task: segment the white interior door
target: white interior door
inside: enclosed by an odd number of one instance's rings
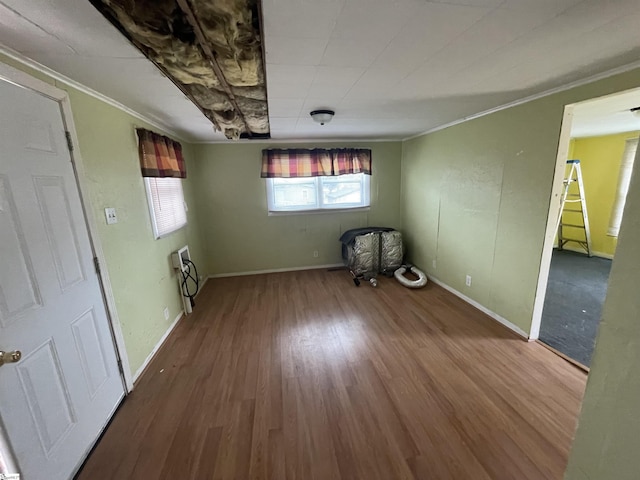
[[[124,391],[97,273],[93,264],[93,255],[70,155],[67,146],[60,104],[55,100],[0,80],[0,350],[8,352],[20,349],[22,356],[19,362],[0,365],[0,415],[23,478],[30,480],[66,480],[73,476],[124,395]]]

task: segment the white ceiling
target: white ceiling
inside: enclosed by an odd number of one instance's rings
[[[640,88],[579,103],[574,106],[571,133],[571,137],[586,137],[612,134],[635,131],[640,131],[640,116],[631,113],[630,108],[640,107]]]
[[[404,138],[471,115],[638,60],[640,52],[640,0],[455,0],[430,2],[423,0],[263,0],[263,7],[269,111],[273,139],[336,138]],[[0,43],[127,106],[191,140],[206,141],[223,140],[194,105],[85,0],[0,0]],[[334,121],[324,126],[314,124],[307,113],[322,106],[336,110]]]

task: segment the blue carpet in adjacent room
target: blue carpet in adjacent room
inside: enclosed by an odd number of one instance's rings
[[[565,250],[561,251],[554,250],[552,258],[539,338],[543,342],[571,358],[588,367],[590,364],[602,309],[607,289],[612,260],[596,257],[590,258],[583,254]]]

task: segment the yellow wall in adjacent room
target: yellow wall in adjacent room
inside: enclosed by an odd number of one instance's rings
[[[184,143],[189,178],[183,182],[186,202],[189,206],[188,226],[162,239],[154,239],[144,185],[140,171],[134,125],[165,133],[121,110],[0,54],[0,61],[68,92],[79,142],[78,146],[85,169],[85,181],[107,264],[102,266],[108,271],[124,338],[131,374],[136,372],[182,310],[182,303],[174,270],[170,261],[171,252],[188,243],[192,257],[201,266],[203,257],[193,187],[194,156],[192,147]],[[106,226],[104,211],[105,207],[116,207],[119,223]],[[169,321],[165,320],[163,311],[166,306],[170,311]],[[207,274],[203,265],[201,273]]]
[[[400,142],[354,142],[297,144],[253,143],[195,145],[197,159],[195,173],[197,206],[201,216],[203,233],[206,240],[206,267],[211,274],[221,274],[336,264],[341,263],[341,245],[338,239],[345,230],[372,225],[400,228],[400,167],[402,146]],[[262,148],[319,148],[344,147],[372,148],[371,206],[368,211],[339,212],[306,214],[302,213],[269,216],[267,210],[266,179],[260,177]],[[312,255],[317,249],[318,257]]]
[[[613,205],[615,199],[620,165],[626,142],[630,138],[636,138],[640,132],[629,132],[612,135],[572,139],[572,149],[569,156],[573,159],[579,159],[581,164],[592,244],[592,251],[596,254],[610,257],[614,255],[617,242],[617,238],[606,235]],[[582,251],[572,244],[568,244],[566,248]],[[565,214],[565,218],[571,220],[571,214]],[[569,229],[567,230],[570,235],[577,235]],[[570,192],[574,191],[574,186]]]

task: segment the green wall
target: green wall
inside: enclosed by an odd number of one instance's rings
[[[640,86],[640,73],[639,69],[523,104],[407,141],[403,144],[401,205],[403,230],[411,259],[416,265],[514,324],[526,332],[530,331],[534,300],[544,238],[564,105]],[[466,274],[473,276],[471,288],[465,285]]]
[[[203,257],[197,219],[193,187],[193,147],[184,143],[189,177],[184,183],[185,199],[189,206],[188,227],[159,240],[154,239],[143,180],[140,173],[134,126],[158,130],[120,110],[0,55],[0,61],[31,74],[68,92],[79,141],[79,147],[86,173],[86,183],[106,260],[130,365],[131,372],[135,373],[182,309],[176,278],[170,263],[170,253],[188,243],[195,263],[202,263]],[[118,224],[107,226],[104,215],[105,207],[117,208]],[[165,321],[163,311],[166,305],[170,312],[169,321]]]
[[[592,244],[592,250],[595,254],[611,258],[615,253],[617,238],[606,235],[609,224],[611,213],[616,195],[618,179],[622,157],[628,139],[637,138],[640,132],[628,132],[618,134],[572,139],[572,151],[571,158],[580,159],[585,191]],[[584,231],[572,232],[571,227],[567,227],[567,237],[580,238]],[[565,220],[572,224],[579,214],[571,213],[565,213]],[[581,251],[580,247],[575,244],[570,243],[565,248]],[[577,187],[574,183],[570,192],[577,192]]]
[[[339,236],[346,230],[363,226],[378,225],[400,228],[400,176],[401,142],[382,142],[360,143],[346,142],[333,144],[322,143],[322,147],[359,147],[372,149],[373,162],[371,184],[371,206],[370,211],[267,216],[266,179],[260,178],[261,152],[262,148],[316,148],[318,143],[288,145],[251,143],[195,145],[197,162],[195,172],[197,207],[202,220],[203,235],[206,240],[206,268],[210,274],[219,274],[334,264],[341,262]],[[318,258],[313,257],[313,250],[320,252]]]
[[[610,276],[607,297],[605,302],[594,354],[576,435],[565,476],[567,480],[592,480],[601,479],[634,480],[639,479],[640,465],[640,386],[640,299],[637,286],[640,282],[640,174],[637,169],[633,173],[624,213],[617,249]]]

